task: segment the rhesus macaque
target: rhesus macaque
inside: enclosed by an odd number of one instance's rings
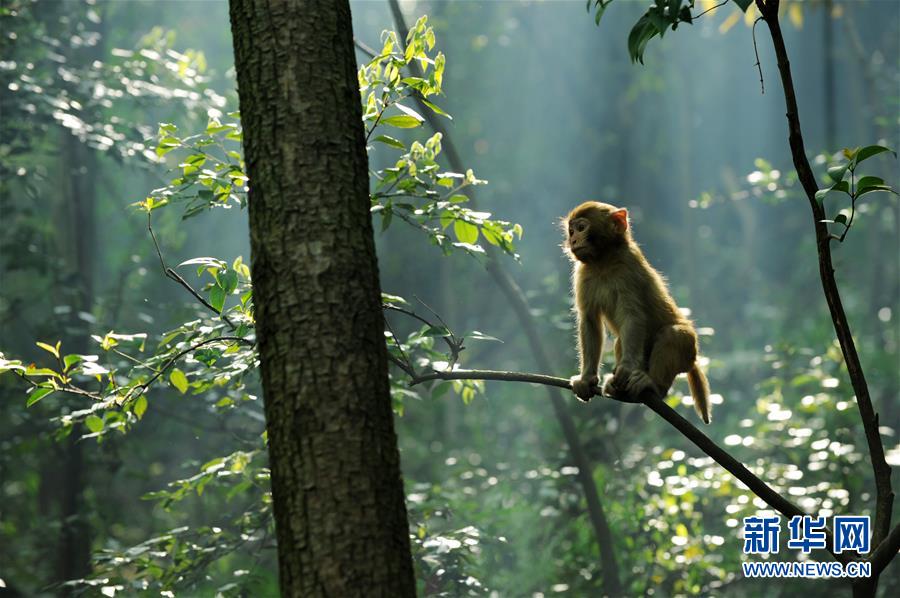
[[[617,337],[614,348],[616,363],[612,373],[605,378],[603,395],[636,397],[647,389],[659,394],[666,393],[679,373],[686,373],[695,408],[705,423],[710,423],[709,383],[697,364],[698,340],[692,322],[682,315],[669,293],[663,278],[647,261],[632,237],[626,209],[592,201],[584,203],[572,210],[564,220],[565,236],[564,249],[573,261],[573,283],[578,324],[580,375],[571,379],[573,389],[579,400],[588,401],[598,390],[598,372],[604,337],[604,324]]]

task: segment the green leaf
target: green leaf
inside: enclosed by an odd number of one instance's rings
[[[381,122],[386,125],[401,128],[415,128],[421,125],[422,121],[408,115],[400,115],[383,118]]]
[[[441,215],[439,220],[442,229],[446,229],[448,226],[454,222],[455,217],[453,213],[445,211]]]
[[[651,21],[649,16],[645,13],[637,22],[629,34],[627,44],[630,57],[633,62],[637,61],[643,64],[643,56],[647,44],[652,38],[658,34],[657,28]]]
[[[422,99],[422,103],[429,107],[433,111],[438,114],[452,120],[452,116],[434,104],[426,100]]]
[[[378,135],[374,140],[395,148],[405,150],[406,146],[400,141],[392,137],[385,135]]]
[[[890,187],[886,185],[872,185],[858,192],[856,197],[858,198],[863,195],[871,192],[875,192],[879,191],[888,192],[896,194],[896,192]]]
[[[80,355],[76,354],[72,354],[64,356],[63,360],[64,366],[64,370],[67,371],[75,364],[81,362],[84,358]]]
[[[740,7],[743,12],[746,12],[750,5],[753,4],[754,0],[732,0],[736,5]]]
[[[183,395],[188,390],[188,381],[184,372],[177,368],[174,368],[171,372],[169,378],[172,385]]]
[[[446,327],[440,326],[431,326],[422,332],[423,335],[428,336],[450,336],[450,331]]]
[[[830,187],[820,190],[816,192],[815,197],[820,203],[828,193],[834,191],[838,191],[843,192],[849,194],[849,183],[846,181],[841,181],[836,183]]]
[[[486,239],[491,245],[498,246],[502,246],[502,238],[495,232],[486,226],[483,226],[481,231]]]
[[[30,407],[32,405],[36,403],[48,395],[54,392],[54,388],[44,387],[38,387],[33,390],[28,396],[26,403],[26,407]]]
[[[46,343],[40,342],[36,342],[36,345],[52,354],[59,359],[59,353],[57,348]]]
[[[381,231],[383,232],[387,230],[392,222],[392,218],[393,214],[392,210],[385,210],[382,215],[382,224]]]
[[[869,158],[882,153],[889,152],[893,154],[896,159],[897,155],[895,151],[887,147],[879,145],[871,145],[862,148],[857,151],[854,160],[854,166]]]
[[[647,17],[659,33],[660,37],[664,36],[665,31],[669,28],[669,23],[662,13],[656,6],[652,6],[647,12]]]
[[[842,213],[841,213],[834,217],[834,223],[846,225],[848,221],[848,219],[846,215]]]
[[[231,294],[236,289],[238,282],[238,274],[233,270],[229,270],[218,277],[218,284],[223,287],[226,295]]]
[[[210,303],[217,312],[221,313],[225,302],[226,294],[225,289],[220,286],[216,285],[211,288],[209,299]]]
[[[835,182],[840,182],[843,178],[849,166],[849,163],[841,165],[829,167],[827,171],[829,177]]]
[[[406,300],[400,296],[389,294],[382,291],[381,297],[382,295],[382,302],[385,303],[391,304],[395,303],[408,304]]]
[[[595,24],[598,26],[606,9],[607,5],[602,3],[603,2],[598,2],[597,7],[597,11],[595,17]]]
[[[503,341],[495,337],[490,336],[484,334],[479,331],[475,330],[466,336],[466,338],[474,340],[490,341],[494,342],[498,342],[502,343]]]
[[[454,232],[458,240],[463,243],[470,244],[476,244],[479,234],[478,227],[463,220],[454,220]]]
[[[133,408],[133,412],[138,419],[142,419],[143,416],[146,411],[147,407],[147,400],[145,395],[140,395],[134,404]]]
[[[861,193],[865,189],[871,187],[880,186],[884,186],[884,180],[878,177],[874,176],[862,176],[857,183],[857,194]]]
[[[87,417],[84,421],[85,424],[90,431],[94,433],[98,433],[102,431],[104,427],[103,420],[99,417],[92,414]]]

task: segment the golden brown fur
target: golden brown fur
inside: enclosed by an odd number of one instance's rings
[[[710,421],[709,389],[706,379],[696,362],[698,350],[697,336],[691,321],[683,316],[669,293],[663,278],[648,262],[632,238],[626,210],[598,202],[585,202],[571,211],[564,221],[565,233],[564,249],[573,261],[573,284],[578,324],[580,375],[572,378],[573,389],[579,398],[587,400],[596,393],[605,324],[617,338],[615,344],[616,365],[611,375],[607,376],[603,389],[604,394],[637,396],[647,388],[659,393],[667,392],[678,373],[687,373],[695,408],[706,423]]]

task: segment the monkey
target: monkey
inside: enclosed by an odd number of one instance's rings
[[[563,249],[573,263],[572,280],[576,313],[580,374],[571,378],[572,390],[580,400],[587,402],[598,390],[598,374],[604,339],[604,326],[616,337],[614,346],[615,368],[605,379],[602,389],[604,395],[637,397],[647,389],[658,395],[666,394],[678,373],[686,373],[695,409],[705,423],[710,423],[711,410],[708,381],[698,365],[698,338],[692,322],[682,314],[670,294],[663,278],[648,262],[632,236],[627,209],[590,200],[574,208],[562,221],[564,232]]]

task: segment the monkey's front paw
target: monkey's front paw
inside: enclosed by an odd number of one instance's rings
[[[660,394],[655,384],[646,372],[639,370],[633,370],[630,374],[626,383],[626,391],[629,396],[636,398],[645,391],[650,390],[656,394]]]
[[[575,376],[570,379],[574,393],[579,400],[587,402],[596,394],[598,386],[598,379],[597,374],[583,378],[580,376]]]

